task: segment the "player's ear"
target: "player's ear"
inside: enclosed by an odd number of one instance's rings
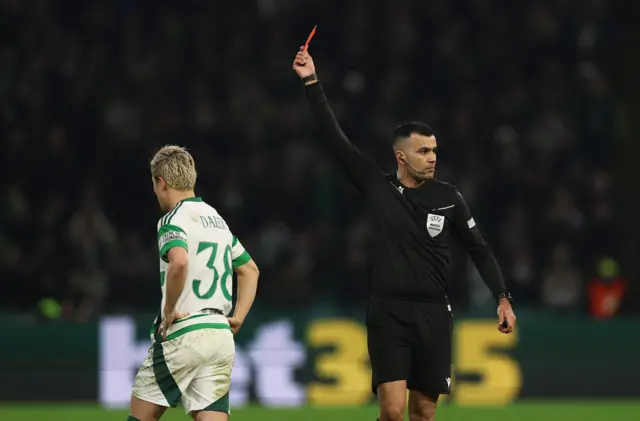
[[[165,188],[166,184],[165,180],[161,177],[159,176],[157,177],[156,178],[156,183],[158,188],[161,189]]]

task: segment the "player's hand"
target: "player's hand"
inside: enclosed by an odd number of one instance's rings
[[[174,322],[178,320],[189,316],[189,313],[181,313],[173,311],[165,311],[163,320],[161,325],[159,329],[159,332],[163,339],[166,340],[167,333],[170,327]]]
[[[311,75],[315,73],[315,68],[313,60],[308,52],[309,51],[304,50],[304,47],[300,47],[299,53],[298,51],[293,62],[293,68],[296,73],[298,77],[303,78]]]
[[[232,331],[235,336],[239,330],[242,325],[242,321],[235,317],[228,317],[227,319]]]
[[[498,319],[498,330],[503,333],[507,334],[513,332],[514,328],[515,330],[516,317],[514,313],[510,302],[506,299],[502,299],[499,304],[497,309]]]

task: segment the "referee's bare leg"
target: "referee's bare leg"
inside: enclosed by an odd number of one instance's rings
[[[403,421],[406,403],[407,384],[405,380],[395,381],[382,383],[378,386],[377,391],[378,400],[380,408],[380,414],[379,421]]]
[[[399,381],[389,382],[380,384],[378,388],[378,398],[380,409],[380,414],[379,421],[402,421],[404,417],[407,388],[406,381],[403,380]],[[409,417],[410,421],[434,421],[438,398],[438,396],[432,396],[416,390],[412,390],[409,394]]]
[[[409,417],[410,421],[435,421],[435,413],[438,399],[438,395],[431,396],[416,390],[411,390],[409,393]]]

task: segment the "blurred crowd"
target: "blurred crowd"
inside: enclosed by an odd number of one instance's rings
[[[344,130],[361,149],[377,159],[384,170],[394,171],[389,134],[397,122],[416,118],[435,128],[440,145],[437,176],[458,186],[496,254],[518,304],[560,313],[612,317],[623,306],[627,282],[618,258],[623,234],[617,215],[619,205],[612,177],[615,109],[607,75],[613,24],[606,0],[576,1],[527,0],[417,1],[319,0],[310,4],[288,0],[260,0],[236,2],[36,1],[0,0],[0,92],[3,183],[0,201],[0,272],[3,288],[2,307],[20,311],[51,308],[42,301],[59,303],[62,316],[81,321],[106,311],[148,311],[158,307],[159,292],[156,223],[161,214],[152,192],[148,163],[155,149],[167,143],[185,145],[193,152],[199,174],[197,193],[218,209],[261,267],[260,305],[283,309],[304,307],[325,302],[353,309],[365,302],[369,261],[367,242],[369,230],[355,191],[325,153],[290,63],[314,23],[320,26],[311,48],[320,78]],[[457,252],[452,264],[451,298],[461,311],[484,306],[492,299],[465,255]]]

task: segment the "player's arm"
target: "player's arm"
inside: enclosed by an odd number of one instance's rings
[[[232,319],[238,326],[231,326],[236,330],[242,325],[252,306],[256,296],[259,276],[259,270],[255,262],[244,248],[238,239],[234,236],[232,246],[232,263],[234,271],[237,276],[238,294],[234,313]]]
[[[329,104],[321,83],[316,79],[304,82],[306,95],[316,120],[325,139],[324,145],[328,148],[333,157],[338,161],[357,188],[361,190],[366,185],[368,178],[375,174],[380,174],[379,169],[373,161],[365,156],[351,143],[342,130]],[[308,52],[301,50],[296,57],[293,64],[293,68],[301,79],[311,75],[315,75],[315,67],[312,59]]]
[[[176,311],[175,307],[185,285],[188,269],[188,252],[187,233],[177,225],[167,224],[159,227],[158,232],[158,244],[161,258],[168,264],[165,281],[166,283],[166,290],[164,310],[165,314]]]
[[[187,249],[182,247],[177,246],[170,249],[167,253],[168,263],[169,261],[166,277],[166,296],[164,308],[165,314],[177,311],[175,307],[179,298],[182,293],[185,286],[188,269],[188,256]]]
[[[490,289],[496,298],[507,291],[503,276],[494,255],[489,246],[485,241],[472,216],[466,202],[460,193],[456,192],[454,215],[452,225],[456,236],[458,240],[465,248],[470,256],[483,280]]]

